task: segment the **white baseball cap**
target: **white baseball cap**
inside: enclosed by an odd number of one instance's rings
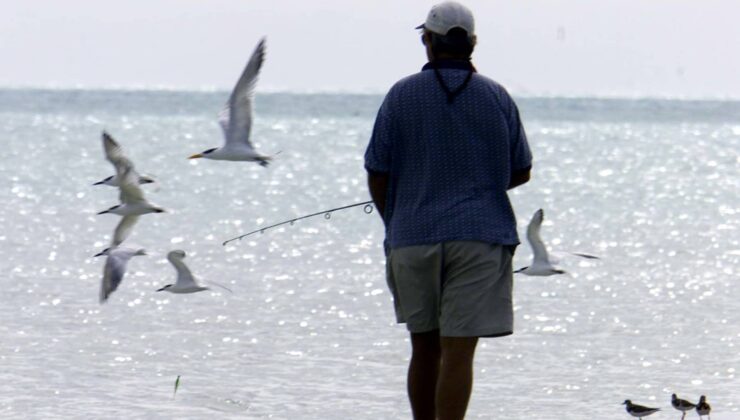
[[[446,35],[450,29],[456,28],[460,28],[466,31],[469,37],[474,36],[474,18],[472,13],[468,8],[461,4],[453,1],[446,1],[433,6],[429,12],[426,21],[415,29],[424,29],[442,35]]]

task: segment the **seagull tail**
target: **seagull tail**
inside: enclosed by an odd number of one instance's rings
[[[158,184],[157,180],[153,177],[148,175],[141,175],[139,179],[139,184],[150,184],[150,183],[154,184]]]
[[[233,291],[229,288],[218,283],[212,281],[204,280],[203,283],[216,286],[225,290],[233,294]]]
[[[588,259],[600,259],[600,257],[590,254],[583,253],[579,252],[572,252],[569,254],[576,256]]]
[[[268,156],[260,156],[256,159],[262,167],[266,167],[268,166],[270,161],[272,160],[278,155],[282,153],[282,151],[280,151]]]

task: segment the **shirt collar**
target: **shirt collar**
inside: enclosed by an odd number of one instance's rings
[[[423,67],[422,71],[434,69],[434,68],[441,69],[450,69],[467,70],[475,72],[475,68],[469,60],[442,59],[426,63]]]

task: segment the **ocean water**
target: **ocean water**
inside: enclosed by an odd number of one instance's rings
[[[362,157],[381,96],[359,95],[258,94],[253,138],[263,153],[281,153],[267,170],[254,164],[186,160],[186,156],[222,144],[216,116],[228,93],[0,90],[0,371],[0,418],[17,419],[410,419],[404,384],[410,347],[404,327],[395,325],[391,302],[385,285],[381,222],[376,214],[365,214],[360,207],[304,220],[223,246],[222,241],[275,222],[368,199]],[[482,341],[476,357],[475,386],[467,418],[494,419],[627,419],[623,400],[664,408],[650,419],[675,418],[680,414],[669,406],[671,392],[692,400],[707,394],[715,420],[740,419],[740,234],[740,102],[550,98],[517,99],[535,158],[532,181],[511,194],[522,234],[534,210],[545,209],[544,239],[556,250],[593,252],[602,258],[595,262],[564,259],[561,264],[569,274],[545,278],[515,277],[515,335]],[[114,172],[101,151],[100,132],[106,129],[120,142],[140,172],[153,175],[160,183],[145,188],[148,199],[168,209],[168,213],[143,216],[126,245],[144,247],[151,255],[132,259],[124,282],[104,306],[97,302],[104,260],[90,257],[107,246],[119,217],[94,213],[117,203],[117,189],[90,185]],[[219,289],[192,295],[159,294],[154,290],[174,280],[174,270],[164,257],[171,249],[184,249],[194,275],[229,286],[234,294]],[[532,254],[525,243],[516,252],[515,267],[525,265]],[[174,381],[180,375],[180,388],[174,396]]]

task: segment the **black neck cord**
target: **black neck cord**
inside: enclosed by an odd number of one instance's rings
[[[433,68],[436,77],[439,83],[446,95],[448,104],[452,104],[455,98],[462,92],[469,82],[475,70],[471,67],[465,79],[461,85],[454,90],[450,90],[448,86],[446,85],[438,68],[435,64]]]

